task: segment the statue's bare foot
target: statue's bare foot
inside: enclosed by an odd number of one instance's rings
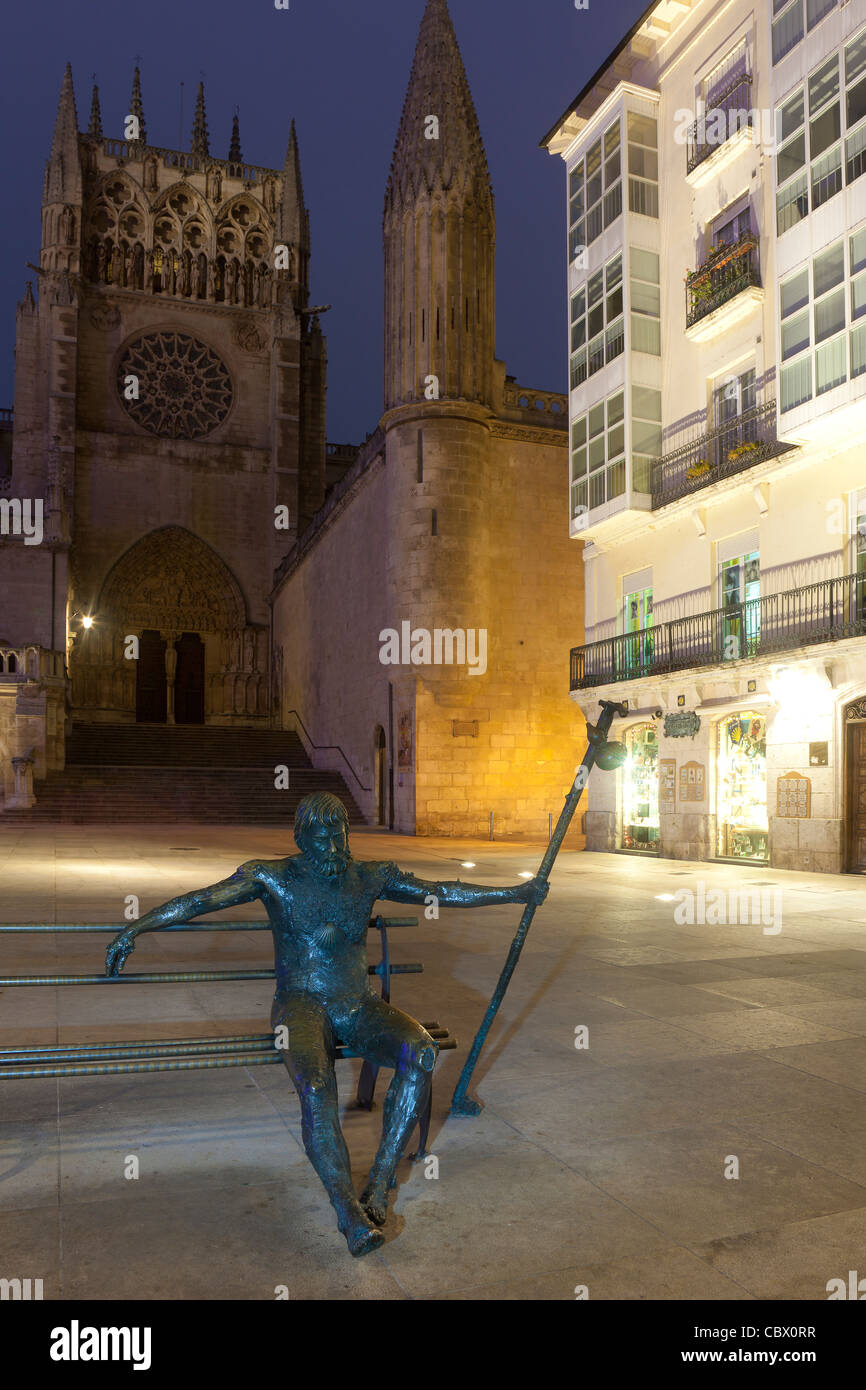
[[[385,1236],[370,1223],[360,1205],[355,1208],[349,1208],[338,1213],[338,1223],[340,1231],[345,1236],[350,1253],[355,1257],[361,1257],[380,1247],[384,1242]]]
[[[371,1221],[377,1226],[382,1226],[386,1223],[388,1208],[388,1197],[390,1184],[385,1180],[374,1177],[372,1174],[361,1196],[360,1201],[362,1207]]]

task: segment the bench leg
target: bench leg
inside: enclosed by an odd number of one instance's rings
[[[371,1110],[373,1106],[373,1101],[379,1067],[365,1060],[362,1065],[357,1092],[357,1103],[360,1108]]]

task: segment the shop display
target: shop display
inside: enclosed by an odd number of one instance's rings
[[[628,752],[624,770],[623,793],[623,822],[622,849],[657,853],[659,842],[659,772],[656,728],[650,724],[636,726],[627,732],[624,739]]]
[[[766,722],[762,715],[740,714],[726,719],[719,726],[718,799],[718,853],[720,857],[766,862],[769,856],[768,839],[766,747]]]

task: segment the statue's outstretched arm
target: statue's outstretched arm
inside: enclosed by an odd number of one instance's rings
[[[548,885],[535,879],[525,881],[517,885],[499,888],[456,881],[425,881],[399,869],[394,865],[381,894],[383,900],[423,905],[433,895],[441,906],[472,907],[511,903],[543,902],[547,894]]]
[[[174,898],[152,910],[113,939],[106,951],[106,974],[119,974],[128,956],[134,948],[135,938],[142,933],[185,922],[200,915],[253,900],[260,895],[259,885],[242,868],[230,877],[213,885]]]

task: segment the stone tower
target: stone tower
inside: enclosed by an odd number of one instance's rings
[[[72,717],[84,721],[267,724],[272,710],[269,597],[274,568],[325,499],[325,348],[318,317],[309,310],[310,229],[293,122],[282,170],[253,165],[242,157],[240,126],[235,115],[227,157],[212,152],[203,85],[199,85],[188,150],[171,150],[149,142],[140,71],[134,70],[129,106],[116,123],[118,138],[105,138],[98,88],[94,87],[88,129],[79,132],[72,73],[66,66],[44,184],[38,304],[29,289],[19,308],[11,493],[45,500],[45,543],[0,549],[0,582],[10,573],[1,639],[14,644],[35,643],[69,665]],[[37,774],[62,762],[62,719],[53,743],[40,734]],[[129,659],[129,637],[138,638],[139,657]]]

